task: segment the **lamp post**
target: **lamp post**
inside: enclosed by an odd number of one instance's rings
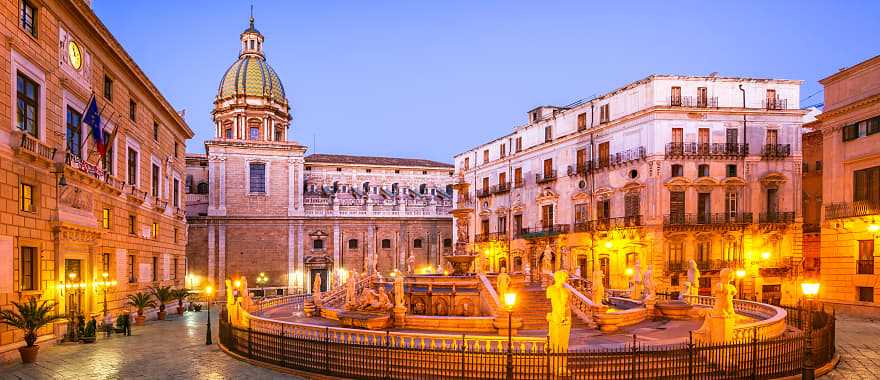
[[[109,273],[103,271],[102,276],[102,281],[95,284],[100,288],[103,293],[103,316],[106,316],[108,313],[108,307],[107,294],[111,287],[115,287],[117,284],[117,280],[108,281],[109,277]]]
[[[516,302],[516,293],[509,291],[504,294],[504,301],[508,315],[508,336],[507,359],[507,379],[513,379],[513,369],[512,346],[512,311],[514,306]]]
[[[737,280],[738,290],[737,288],[738,294],[740,299],[745,299],[744,295],[742,293],[742,282],[747,273],[745,269],[741,268],[740,268],[735,271],[735,273]]]
[[[207,306],[207,323],[206,336],[205,345],[212,345],[211,318],[210,312],[211,308],[211,303],[213,296],[213,287],[209,285],[205,289],[205,294]]]
[[[256,277],[256,282],[259,286],[261,291],[261,298],[265,298],[264,286],[268,281],[269,280],[267,276],[266,276],[264,272],[260,272],[257,278]]]
[[[806,380],[813,380],[815,377],[815,370],[813,360],[812,333],[813,328],[812,323],[813,317],[812,313],[813,309],[813,301],[818,294],[821,285],[816,280],[807,280],[801,283],[802,292],[804,294],[807,306],[806,330],[805,345],[805,355],[802,378]]]

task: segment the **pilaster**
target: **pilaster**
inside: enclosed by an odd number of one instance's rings
[[[218,227],[218,275],[218,286],[221,295],[225,291],[226,269],[225,258],[226,260],[226,248],[225,244],[226,232],[226,228],[225,224],[220,224]]]
[[[215,234],[215,230],[216,226],[212,224],[208,224],[207,227],[208,252],[207,253],[207,279],[209,283],[217,284],[219,288],[221,281],[215,278],[215,263],[216,249],[215,243],[216,239]]]
[[[294,224],[288,224],[288,240],[287,271],[288,275],[287,284],[288,288],[296,288],[296,281],[296,228]]]

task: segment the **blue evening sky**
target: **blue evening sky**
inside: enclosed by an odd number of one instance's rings
[[[451,162],[452,155],[506,133],[526,120],[525,112],[539,104],[563,104],[610,90],[654,73],[704,75],[718,71],[720,75],[802,79],[802,106],[822,102],[822,93],[804,99],[822,89],[817,80],[880,53],[880,1],[742,1],[559,2],[479,1],[241,1],[129,1],[93,0],[97,14],[176,109],[187,109],[186,120],[197,135],[188,142],[188,152],[204,152],[203,141],[214,136],[210,113],[220,77],[237,58],[240,32],[246,28],[250,4],[254,3],[256,26],[265,36],[266,57],[282,79],[293,109],[292,138],[310,147],[309,152],[415,157]]]

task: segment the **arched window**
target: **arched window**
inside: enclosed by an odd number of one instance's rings
[[[262,123],[259,119],[254,118],[248,120],[247,125],[248,123],[248,140],[262,140],[262,135],[261,131]]]
[[[317,239],[313,240],[313,249],[316,250],[320,250],[324,249],[324,241],[321,239]]]
[[[363,185],[363,189],[365,193],[369,193],[370,191],[370,183],[368,182],[364,182]]]
[[[396,194],[395,195],[399,193],[399,187],[398,183],[393,183],[391,187],[391,190],[392,194]]]
[[[413,242],[413,248],[422,248],[422,239],[415,239]]]
[[[200,182],[197,186],[197,193],[200,194],[207,194],[209,190],[207,182]]]
[[[383,239],[381,242],[381,248],[384,249],[390,249],[391,247],[391,240],[389,239]]]

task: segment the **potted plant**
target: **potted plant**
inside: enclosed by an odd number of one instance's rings
[[[126,330],[126,326],[129,322],[128,314],[124,313],[117,316],[115,323],[114,331],[120,334],[124,334]]]
[[[142,292],[138,292],[136,293],[128,295],[128,303],[132,306],[137,307],[137,315],[135,318],[135,325],[140,326],[144,325],[145,316],[144,315],[144,308],[151,307],[155,307],[156,303],[148,293]]]
[[[192,303],[193,308],[195,312],[201,312],[202,308],[202,305],[199,303],[194,303],[196,302]]]
[[[157,302],[159,307],[158,318],[160,320],[165,320],[166,314],[165,308],[165,304],[173,300],[174,296],[173,291],[171,286],[157,286],[155,287],[150,287],[150,291]]]
[[[82,343],[94,343],[96,340],[96,336],[97,326],[96,321],[93,316],[86,324],[81,339]]]
[[[178,288],[173,291],[173,296],[178,300],[178,305],[177,310],[179,315],[182,315],[184,311],[183,303],[189,296],[191,294],[189,290],[185,288]]]
[[[0,310],[0,322],[25,331],[24,337],[26,346],[19,348],[21,359],[23,363],[33,363],[36,359],[39,348],[35,343],[37,339],[37,330],[49,324],[63,318],[57,315],[50,315],[50,311],[55,307],[55,303],[50,301],[42,301],[38,304],[36,298],[30,298],[27,302],[23,303],[11,302],[17,310]]]

